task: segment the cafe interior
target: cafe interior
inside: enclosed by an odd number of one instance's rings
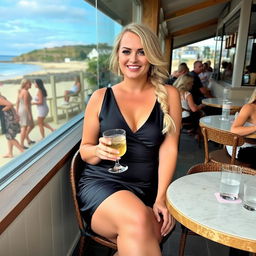
[[[256,211],[245,209],[242,198],[227,202],[220,197],[214,196],[224,164],[240,166],[242,181],[251,180],[256,184],[256,170],[236,160],[236,150],[248,140],[255,144],[256,133],[245,136],[235,135],[229,131],[236,114],[246,102],[256,87],[256,0],[126,0],[84,0],[122,26],[132,22],[141,22],[150,27],[158,36],[171,73],[173,50],[205,39],[214,38],[216,43],[212,77],[209,85],[213,98],[205,101],[208,106],[220,110],[216,116],[204,116],[200,122],[200,129],[196,140],[185,131],[181,130],[178,162],[173,184],[169,186],[166,199],[169,211],[177,221],[175,230],[162,243],[163,255],[167,256],[244,255],[256,256]],[[10,169],[7,186],[1,183],[2,189],[0,193],[0,255],[82,255],[95,256],[114,255],[116,245],[100,237],[87,237],[84,231],[85,224],[81,218],[76,200],[76,172],[79,168],[80,157],[77,153],[81,139],[83,120],[83,113],[76,116],[47,140],[36,146],[33,155],[25,154],[21,164],[10,163],[6,168]],[[231,105],[228,119],[222,116],[223,100],[228,100]],[[224,148],[228,145],[234,148],[232,155],[227,155]],[[223,62],[228,62],[230,69],[226,76]],[[196,201],[201,193],[206,194],[201,201]],[[211,179],[217,182],[209,183]]]

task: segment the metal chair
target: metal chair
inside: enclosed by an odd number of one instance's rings
[[[81,158],[79,150],[75,153],[75,154],[72,159],[70,171],[70,180],[72,192],[72,196],[75,208],[76,217],[80,231],[79,251],[79,255],[84,255],[83,252],[84,254],[85,245],[88,239],[86,231],[86,224],[83,219],[80,210],[77,199],[77,184],[79,180],[80,174],[83,169],[84,165],[85,166],[84,162]],[[101,236],[97,235],[91,236],[89,237],[98,243],[115,250],[117,250],[117,245],[114,243]]]
[[[237,147],[243,145],[244,143],[244,138],[241,136],[228,131],[225,131],[212,128],[200,125],[204,140],[205,158],[205,163],[210,162],[216,162],[232,164],[249,167],[251,166],[247,163],[242,162],[237,160],[236,157]],[[208,143],[209,140],[223,145],[223,148],[209,152]],[[232,156],[229,155],[226,149],[225,145],[231,146],[233,147],[232,154]]]
[[[210,162],[212,163],[205,163],[197,164],[193,166],[188,170],[187,175],[195,173],[204,172],[212,172],[221,171],[222,165],[223,164],[215,162],[217,163]],[[182,225],[181,224],[182,231],[180,239],[179,250],[179,256],[184,256],[185,247],[188,234],[189,235],[198,235],[184,226]],[[252,175],[256,175],[256,170],[246,167],[242,167],[242,172],[246,174]],[[255,254],[252,255],[255,256]]]

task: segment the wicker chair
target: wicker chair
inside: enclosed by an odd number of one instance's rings
[[[205,159],[205,163],[210,162],[218,162],[238,165],[243,166],[250,167],[250,164],[239,161],[235,158],[237,150],[237,147],[243,145],[244,143],[244,139],[242,136],[226,131],[211,128],[207,127],[201,125],[201,129],[204,139]],[[209,140],[223,145],[223,149],[215,150],[209,153],[208,142]],[[231,146],[233,147],[232,154],[232,156],[229,155],[226,149],[225,145]]]
[[[78,150],[73,157],[71,164],[70,173],[70,179],[72,191],[72,196],[75,208],[75,211],[78,224],[80,231],[79,251],[79,255],[84,255],[83,252],[84,254],[85,245],[88,239],[86,239],[87,235],[85,230],[86,224],[82,218],[77,199],[77,183],[79,179],[80,175],[79,175],[82,170],[84,166],[84,162],[81,158],[79,150]],[[100,236],[94,235],[96,236],[91,236],[89,237],[98,243],[115,250],[117,250],[117,245],[114,243]]]
[[[223,164],[215,162],[217,163],[210,162],[212,163],[203,163],[192,166],[188,171],[187,174],[190,174],[202,172],[212,172],[221,171],[222,165]],[[184,256],[184,252],[186,243],[187,236],[190,235],[198,235],[184,226],[182,225],[181,224],[182,231],[180,239],[179,250],[179,256]],[[252,175],[256,175],[256,170],[246,167],[242,167],[242,172],[246,174]],[[255,256],[256,254],[252,254],[252,256]]]

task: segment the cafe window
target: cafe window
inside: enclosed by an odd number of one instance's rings
[[[255,3],[252,7],[251,15],[250,20],[250,24],[249,28],[247,46],[245,60],[243,76],[242,83],[242,85],[249,86],[255,86],[256,84],[256,6]]]
[[[37,121],[37,106],[32,104],[32,110],[35,126],[29,136],[36,143],[30,144],[25,141],[26,150],[22,153],[15,148],[13,152],[13,158],[5,158],[1,157],[7,152],[7,141],[0,128],[0,143],[5,146],[0,148],[0,189],[11,176],[16,176],[27,169],[32,157],[49,145],[55,143],[55,139],[64,136],[65,131],[68,132],[67,125],[83,113],[87,102],[93,91],[101,87],[111,86],[117,82],[119,78],[108,72],[108,64],[109,56],[113,46],[114,39],[121,30],[123,26],[135,19],[135,15],[139,15],[134,7],[138,2],[133,0],[128,1],[116,11],[116,15],[105,6],[101,6],[95,1],[73,1],[63,0],[58,5],[53,1],[21,1],[15,0],[10,3],[6,1],[0,2],[0,7],[6,10],[4,15],[0,18],[1,43],[0,56],[0,93],[15,105],[23,77],[32,81],[32,87],[29,91],[33,99],[36,95],[36,89],[33,83],[35,79],[42,79],[48,94],[47,101],[49,109],[45,122],[51,125],[56,131],[53,132],[45,128],[45,138],[41,138],[40,132]],[[68,104],[64,104],[64,98],[65,90],[70,90],[77,79],[81,81],[81,89],[79,93],[70,97]],[[15,137],[20,142],[20,133]]]
[[[225,23],[218,31],[216,38],[215,37],[216,43],[216,49],[215,62],[214,68],[215,72],[214,76],[218,79],[230,84],[232,83],[233,68],[234,64],[235,55],[236,51],[237,37],[239,22],[240,12],[237,12],[234,16]]]

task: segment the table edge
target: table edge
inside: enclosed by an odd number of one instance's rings
[[[210,228],[199,223],[187,217],[172,205],[167,196],[166,198],[166,204],[169,211],[174,218],[180,223],[189,229],[197,234],[213,241],[221,244],[250,252],[256,253],[256,241],[254,240],[241,238]]]

